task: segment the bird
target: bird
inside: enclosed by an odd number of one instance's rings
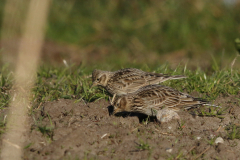
[[[188,94],[179,91],[167,86],[159,85],[154,84],[154,85],[145,86],[134,92],[129,94],[117,96],[111,104],[114,108],[113,114],[121,112],[130,112],[141,113],[150,116],[156,116],[157,120],[162,123],[171,121],[173,119],[181,119],[177,112],[182,109],[188,109],[203,105],[212,106],[216,106],[211,104],[205,100],[200,98],[196,98]]]
[[[175,75],[171,76],[166,74],[146,72],[139,69],[133,68],[125,68],[127,69],[122,69],[114,72],[106,71],[95,69],[92,73],[92,83],[93,81],[92,87],[96,86],[100,86],[106,89],[110,94],[115,96],[118,95],[122,95],[134,92],[138,90],[139,88],[152,84],[158,84],[167,80],[176,79],[187,78],[186,76],[180,75]]]

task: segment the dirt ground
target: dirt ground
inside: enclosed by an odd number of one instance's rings
[[[165,123],[161,124],[157,122],[155,118],[148,118],[141,115],[132,114],[128,113],[117,116],[111,115],[112,109],[109,102],[103,99],[92,103],[87,104],[83,102],[74,103],[74,100],[67,100],[63,99],[43,104],[41,109],[37,113],[32,115],[31,120],[31,127],[29,130],[29,137],[26,143],[24,158],[26,160],[30,160],[34,159],[39,160],[44,159],[48,160],[57,159],[114,159],[118,160],[123,159],[154,159],[152,160],[170,159],[240,159],[240,139],[230,140],[226,128],[234,124],[240,126],[240,109],[239,102],[235,97],[239,98],[240,94],[233,96],[224,96],[218,97],[214,104],[221,105],[221,109],[228,108],[223,116],[224,118],[201,116],[195,116],[200,109],[178,112],[182,120],[174,120],[169,123]],[[222,137],[225,142],[215,144],[216,137]]]

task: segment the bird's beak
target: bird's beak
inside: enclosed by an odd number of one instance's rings
[[[119,112],[121,112],[121,109],[117,108],[114,108],[113,115]]]
[[[98,85],[94,82],[93,83],[91,87],[92,88]]]

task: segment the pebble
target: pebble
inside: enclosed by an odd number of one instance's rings
[[[212,134],[210,136],[211,140],[212,139],[216,136]]]
[[[202,137],[197,137],[198,140],[202,139],[200,138]]]
[[[217,138],[216,138],[215,142],[216,144],[220,143],[224,143],[224,142],[223,138],[219,137]]]
[[[172,148],[168,148],[167,147],[166,152],[171,153],[173,149]]]

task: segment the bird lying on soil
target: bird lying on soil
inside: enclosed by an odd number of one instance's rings
[[[185,93],[183,93],[174,89],[173,88],[161,85],[149,85],[144,87],[143,87],[136,91],[132,93],[124,95],[116,96],[112,103],[112,106],[114,106],[114,110],[113,114],[115,114],[119,112],[125,112],[123,111],[130,112],[142,113],[151,116],[156,116],[159,122],[167,122],[173,119],[180,119],[179,115],[176,112],[182,109],[188,109],[199,106],[205,105],[210,106],[215,106],[210,104],[206,101],[202,99],[193,97],[192,96]]]

